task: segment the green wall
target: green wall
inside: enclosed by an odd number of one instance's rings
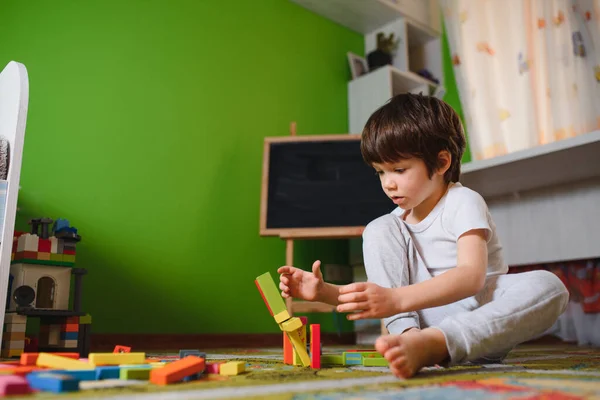
[[[280,239],[259,237],[259,207],[263,137],[288,135],[290,120],[298,121],[298,134],[347,133],[347,51],[363,54],[363,37],[313,14],[287,0],[234,1],[80,0],[35,1],[5,0],[0,1],[0,67],[12,59],[24,63],[29,71],[30,98],[20,190],[17,229],[27,229],[27,219],[35,216],[66,217],[84,238],[78,248],[78,265],[90,270],[84,281],[84,308],[93,315],[94,332],[163,333],[279,332],[254,286],[254,278],[267,270],[274,273],[285,260],[285,245]],[[296,263],[307,268],[316,256],[327,262],[344,262],[347,255],[347,241],[316,241],[298,243]],[[320,316],[326,325],[332,315]]]

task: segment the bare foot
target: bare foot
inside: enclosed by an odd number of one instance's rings
[[[442,332],[437,329],[427,328],[423,330],[411,329],[399,335],[385,335],[377,339],[375,346],[376,350],[384,356],[389,361],[391,373],[400,378],[409,378],[416,374],[423,367],[428,366],[432,366],[445,360],[449,357],[444,336]]]

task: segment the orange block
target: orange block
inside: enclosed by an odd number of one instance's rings
[[[31,373],[31,372],[43,370],[47,370],[47,368],[40,367],[34,366],[18,366],[20,367],[1,369],[2,373],[9,373],[15,375],[21,376],[25,376]]]
[[[68,324],[63,324],[62,327],[61,326],[63,332],[78,332],[79,330],[79,324],[75,323],[66,323]]]
[[[113,351],[113,353],[130,353],[131,351],[131,347],[119,345],[116,345]]]
[[[204,371],[205,367],[205,359],[193,355],[189,355],[182,359],[172,362],[161,368],[155,368],[150,371],[150,382],[151,382],[157,385],[165,385],[181,381],[185,377]]]
[[[32,366],[36,365],[37,360],[39,353],[22,353],[20,360],[20,365],[25,366]],[[79,359],[79,353],[58,352],[56,353],[50,353],[54,355],[70,358],[77,360]]]

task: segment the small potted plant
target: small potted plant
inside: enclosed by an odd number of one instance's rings
[[[367,60],[370,71],[383,66],[392,64],[393,54],[394,50],[397,48],[398,42],[394,37],[394,33],[390,33],[390,35],[386,37],[386,36],[383,32],[379,32],[376,37],[377,45],[377,49],[371,52],[367,55]]]

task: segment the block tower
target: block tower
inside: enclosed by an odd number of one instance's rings
[[[81,310],[82,280],[87,271],[82,268],[75,268],[76,245],[81,239],[76,228],[70,226],[66,219],[36,218],[29,221],[31,233],[15,232],[14,236],[10,272],[6,316],[4,329],[6,340],[3,339],[1,355],[5,357],[19,356],[23,352],[25,341],[25,326],[28,318],[40,318],[40,334],[38,340],[39,351],[79,352],[82,357],[89,353],[89,336],[91,325],[91,317]],[[72,282],[74,285],[73,298],[70,299]],[[15,338],[23,336],[23,343]]]

